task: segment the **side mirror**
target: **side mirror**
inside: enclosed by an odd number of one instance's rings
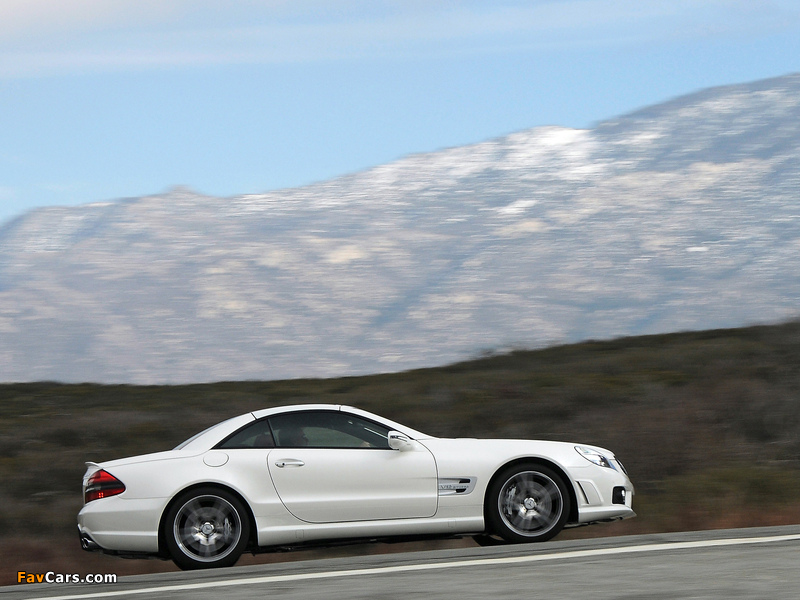
[[[411,450],[413,448],[413,444],[410,438],[404,434],[396,431],[390,431],[388,434],[388,443],[390,448],[394,450],[403,451]]]

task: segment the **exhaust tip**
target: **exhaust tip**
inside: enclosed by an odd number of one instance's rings
[[[81,548],[86,551],[102,551],[102,549],[87,533],[80,532],[80,540]]]

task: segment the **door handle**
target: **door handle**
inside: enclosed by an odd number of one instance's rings
[[[277,461],[276,460],[275,465],[280,468],[289,467],[301,467],[305,465],[304,461],[297,459],[281,459]]]

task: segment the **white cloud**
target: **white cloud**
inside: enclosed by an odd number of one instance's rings
[[[755,3],[742,0],[566,0],[485,2],[338,0],[274,1],[234,0],[4,0],[0,5],[0,76],[24,76],[88,70],[103,70],[207,64],[301,62],[387,56],[431,56],[490,51],[542,50],[628,43],[649,43],[688,37],[737,35],[752,31],[769,31],[799,24],[800,12],[795,2],[774,0]]]
[[[182,2],[160,2],[156,0],[118,0],[113,2],[106,0],[4,0],[0,5],[0,44],[21,43],[32,38],[40,41],[54,36],[61,39],[94,32],[122,28],[149,26],[175,17]]]

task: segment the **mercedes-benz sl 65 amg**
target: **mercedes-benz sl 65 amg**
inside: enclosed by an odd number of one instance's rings
[[[590,445],[549,441],[436,438],[357,408],[335,405],[299,405],[252,412],[226,420],[192,437],[173,450],[99,463],[89,463],[83,481],[84,505],[77,518],[82,548],[130,557],[152,555],[171,559],[183,569],[232,566],[245,551],[264,551],[358,540],[398,538],[472,536],[481,544],[548,541],[565,527],[632,518],[633,486],[622,465],[610,451]]]

